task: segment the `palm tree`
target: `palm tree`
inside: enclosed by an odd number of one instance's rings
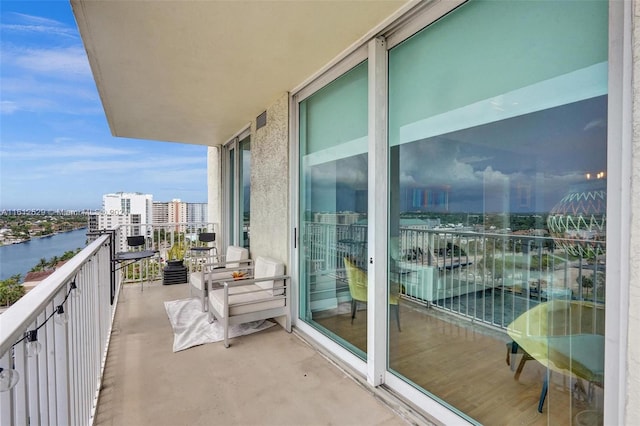
[[[49,260],[48,265],[49,267],[54,268],[55,268],[56,264],[60,261],[60,258],[58,256],[54,256]]]
[[[42,258],[38,261],[40,262],[34,266],[30,271],[31,272],[35,272],[44,270],[47,267],[48,263],[46,259],[47,258]]]

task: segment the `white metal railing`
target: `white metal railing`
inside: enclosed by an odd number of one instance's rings
[[[95,413],[117,300],[120,279],[112,275],[111,235],[104,235],[99,237],[0,315],[0,386],[5,387],[0,394],[0,425],[69,425],[92,424]],[[10,380],[17,374],[17,382]]]
[[[537,304],[552,298],[588,300],[598,303],[604,303],[605,243],[578,239],[571,239],[571,245],[591,248],[587,250],[574,250],[573,254],[566,250],[566,240],[559,246],[554,238],[528,235],[481,233],[450,230],[429,230],[401,229],[397,267],[404,272],[398,276],[406,298],[423,302],[474,321],[504,329],[517,317]],[[591,253],[590,258],[583,257],[583,253]]]
[[[188,264],[191,259],[190,247],[203,244],[198,241],[199,234],[203,232],[218,232],[218,224],[210,222],[182,222],[174,223],[126,224],[112,230],[100,230],[92,232],[96,235],[103,233],[111,233],[115,242],[114,247],[114,254],[118,252],[125,252],[130,250],[127,244],[127,236],[145,236],[145,249],[157,251],[157,256],[138,262],[131,263],[120,270],[118,275],[126,282],[150,281],[162,279],[162,272],[168,261],[174,259],[184,259]],[[217,249],[218,241],[206,244]]]
[[[389,278],[399,283],[404,298],[462,316],[473,321],[504,329],[519,315],[539,303],[550,298],[566,298],[604,303],[605,259],[606,245],[601,241],[562,238],[562,245],[555,238],[513,234],[465,231],[453,229],[420,229],[400,227],[398,236],[390,239],[390,253]],[[306,223],[303,234],[304,272],[309,277],[322,276],[335,278],[338,291],[345,286],[343,258],[349,255],[359,267],[367,269],[367,225],[349,225],[318,223]],[[582,250],[568,250],[572,244]]]

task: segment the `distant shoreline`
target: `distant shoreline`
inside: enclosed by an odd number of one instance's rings
[[[44,238],[33,238],[32,243],[0,246],[0,280],[5,280],[19,274],[22,280],[31,269],[38,265],[42,259],[49,260],[56,257],[61,258],[66,252],[84,248],[87,244],[87,228],[86,226],[81,229],[77,229],[70,231],[61,231],[57,234]]]
[[[0,246],[8,246],[26,243],[34,239],[47,238],[60,234],[62,234],[79,230],[88,228],[86,227],[88,226],[83,226],[75,228],[69,230],[61,231],[54,232],[49,234],[43,235],[34,236],[27,239],[12,241],[11,243],[5,244],[0,244]]]

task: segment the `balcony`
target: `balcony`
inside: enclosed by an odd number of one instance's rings
[[[0,367],[3,373],[0,385],[11,388],[0,393],[0,424],[194,424],[302,424],[325,423],[406,424],[405,415],[401,416],[304,340],[294,333],[290,334],[277,326],[259,333],[232,340],[233,347],[226,350],[222,342],[200,346],[176,353],[172,353],[173,333],[162,302],[189,297],[187,285],[163,285],[158,279],[147,282],[146,272],[154,267],[142,267],[143,287],[125,268],[115,275],[115,294],[111,304],[111,244],[114,232],[100,236],[80,253],[5,312],[0,319]],[[37,352],[31,353],[36,341],[23,337],[31,330],[37,330]]]
[[[156,281],[141,292],[137,285],[127,285],[118,305],[95,423],[101,425],[187,424],[191,425],[326,424],[380,424],[395,425],[406,424],[404,420],[295,334],[289,334],[278,326],[253,334],[232,340],[232,348],[226,349],[222,342],[198,346],[176,353],[172,352],[173,335],[163,302],[188,297],[187,285],[163,285]]]
[[[426,422],[425,418],[383,389],[370,389],[363,379],[315,347],[311,339],[296,332],[289,334],[279,327],[232,340],[232,348],[226,350],[222,343],[207,344],[176,353],[172,353],[173,334],[162,302],[189,297],[187,285],[164,285],[157,279],[159,268],[153,261],[138,269],[124,268],[112,278],[111,253],[116,234],[99,235],[95,241],[0,317],[0,366],[4,373],[15,371],[20,376],[10,391],[0,392],[0,424],[211,424],[212,419],[221,424],[398,424]],[[504,312],[510,300],[530,306],[551,295],[548,286],[544,293],[527,291],[544,278],[528,265],[523,274],[518,265],[503,259],[499,275],[496,260],[482,270],[480,252],[465,250],[468,267],[446,268],[447,261],[460,260],[460,252],[435,249],[441,259],[413,259],[404,248],[403,269],[411,271],[401,275],[404,293],[400,302],[401,332],[390,326],[390,368],[486,424],[571,424],[577,417],[602,403],[602,388],[596,388],[589,400],[575,391],[576,378],[561,374],[552,375],[544,414],[536,410],[546,367],[535,361],[527,361],[517,380],[505,361],[507,356]],[[366,351],[366,321],[350,322],[350,313],[326,308],[313,321],[350,342],[361,351]],[[424,297],[424,277],[415,268],[433,267],[442,262],[435,288],[444,288],[465,276],[465,286],[478,285],[477,275],[493,283],[488,277],[500,275],[500,285],[484,286],[462,294],[432,299]],[[333,253],[316,272],[319,280],[331,278],[340,294],[343,274],[339,268],[329,274],[325,265],[343,255]],[[525,258],[508,244],[490,248],[491,259]],[[408,231],[402,236],[413,247],[430,233]],[[24,337],[29,330],[36,330],[40,351],[29,357],[33,341]],[[569,263],[561,261],[562,267],[544,263],[553,277]],[[528,253],[545,250],[543,244],[527,244]],[[579,259],[574,272],[579,276],[588,272]],[[460,241],[461,236],[448,233],[442,241]],[[69,321],[63,322],[58,307],[62,306]]]

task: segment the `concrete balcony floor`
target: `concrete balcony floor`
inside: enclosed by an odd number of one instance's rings
[[[96,425],[140,426],[152,425],[404,425],[417,422],[393,410],[379,398],[348,375],[294,333],[289,334],[278,325],[258,333],[233,339],[228,350],[221,342],[204,345],[173,353],[173,333],[163,302],[189,297],[187,284],[166,286],[157,283],[146,284],[142,293],[139,285],[126,285],[117,310],[96,417]]]

